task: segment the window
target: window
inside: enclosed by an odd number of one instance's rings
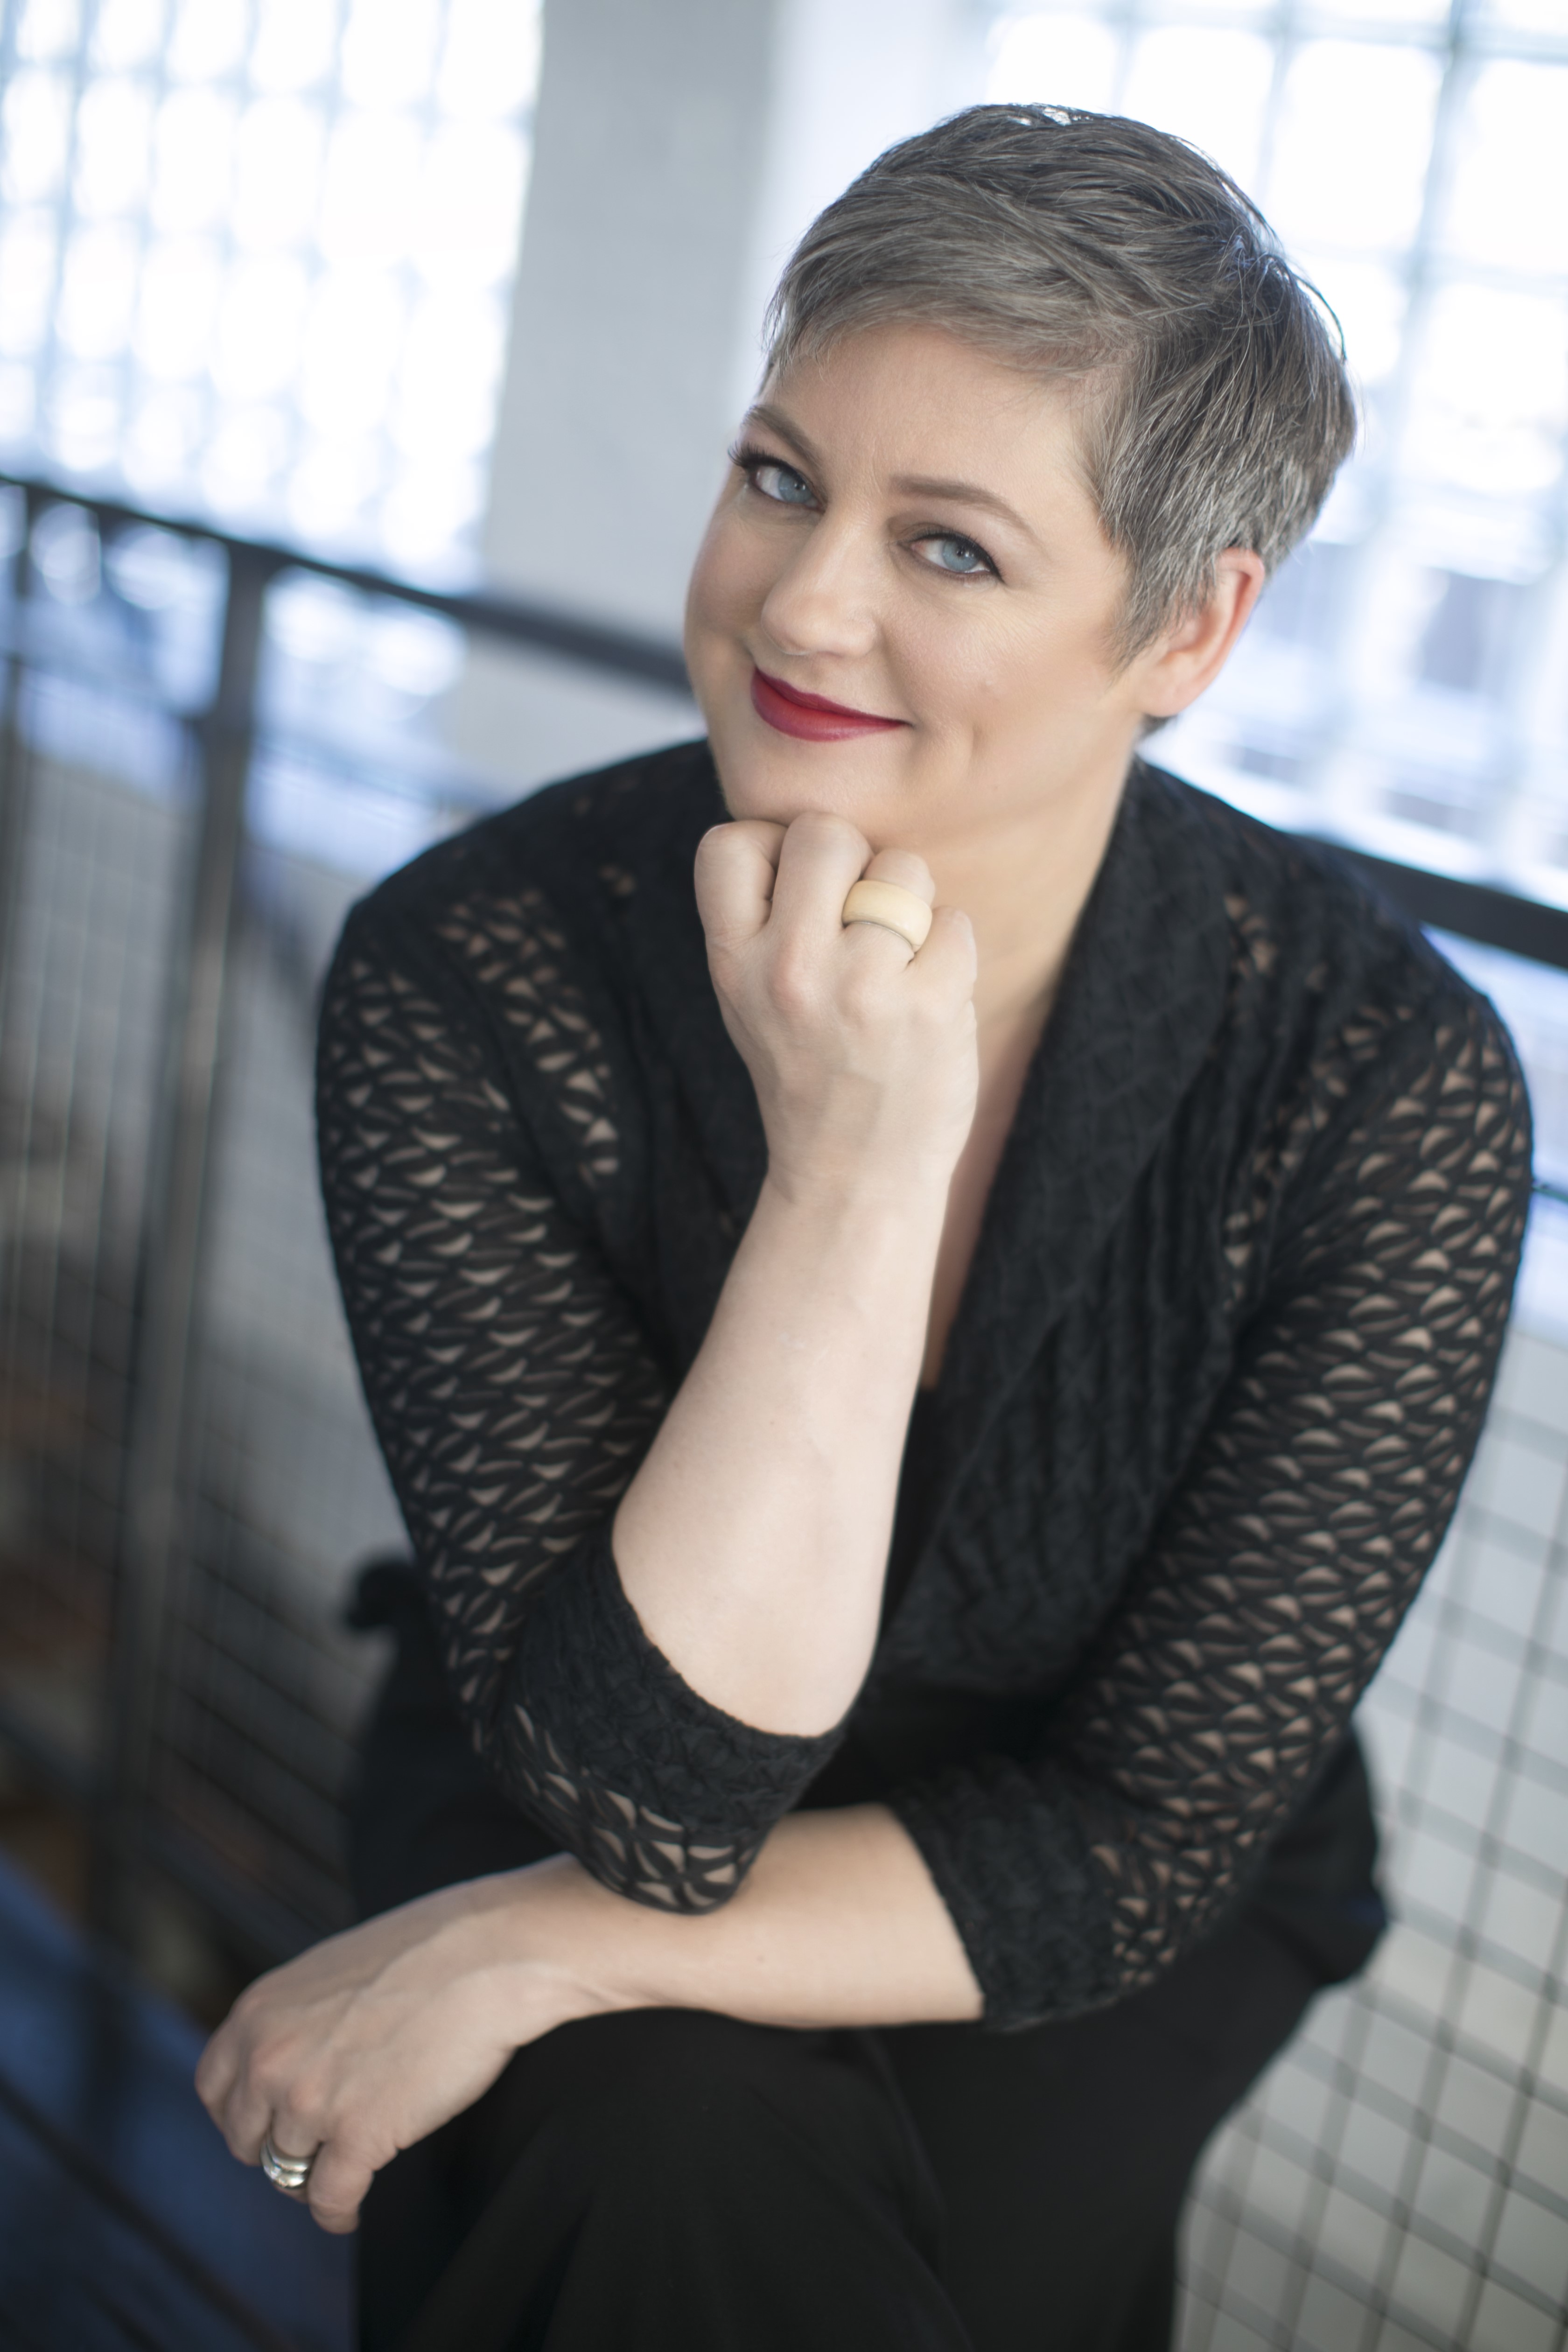
[[[998,15],[992,27],[988,95],[1123,110],[1190,138],[1241,181],[1339,316],[1364,411],[1364,438],[1310,543],[1280,572],[1228,672],[1194,711],[1158,740],[1157,756],[1274,823],[1331,832],[1403,862],[1478,876],[1568,904],[1568,0],[1400,0],[1305,5],[1107,4]]]
[[[89,479],[116,476],[138,499],[428,572],[460,555],[481,514],[523,195],[539,45],[538,0],[11,0],[0,41],[0,459]]]

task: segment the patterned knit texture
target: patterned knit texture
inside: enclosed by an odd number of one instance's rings
[[[1512,1050],[1492,1010],[1329,852],[1293,842],[1145,765],[1136,768],[1005,1150],[934,1400],[916,1561],[873,1661],[856,1720],[913,1693],[994,1706],[997,1742],[929,1756],[888,1796],[926,1857],[1000,2028],[1084,2011],[1151,1980],[1237,1899],[1334,1748],[1440,1542],[1479,1432],[1511,1295],[1529,1196],[1529,1113]],[[323,1003],[318,1110],[328,1215],[362,1373],[461,1711],[501,1784],[607,1885],[634,1899],[698,1912],[732,1895],[772,1824],[800,1800],[837,1742],[763,1733],[708,1705],[648,1643],[619,1586],[608,1539],[613,1513],[699,1345],[763,1171],[753,1090],[718,1017],[691,891],[694,843],[721,812],[706,748],[689,745],[551,790],[427,854],[351,915]]]

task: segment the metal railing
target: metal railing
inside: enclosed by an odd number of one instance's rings
[[[0,475],[26,504],[12,562],[0,741],[0,1042],[10,1040],[32,790],[40,756],[27,720],[29,680],[70,677],[72,666],[32,625],[39,588],[33,554],[41,523],[62,507],[88,520],[106,553],[124,533],[151,530],[217,551],[222,566],[216,682],[204,707],[179,715],[192,759],[184,873],[164,941],[161,1052],[142,1143],[145,1163],[130,1292],[132,1317],[108,1451],[116,1456],[109,1543],[99,1538],[89,1614],[106,1620],[88,1738],[68,1737],[0,1688],[0,1737],[57,1790],[90,1810],[95,1829],[91,1896],[96,1923],[114,1942],[135,1945],[142,1885],[150,1865],[180,1879],[259,1958],[271,1958],[334,1923],[315,1906],[277,1899],[266,1866],[233,1873],[216,1841],[193,1838],[157,1801],[159,1726],[170,1705],[168,1654],[175,1562],[190,1534],[186,1473],[215,1130],[235,945],[248,914],[238,893],[268,591],[284,574],[310,574],[351,593],[435,614],[474,636],[684,695],[685,669],[678,646],[602,624],[486,593],[459,594],[388,579],[377,572],[22,478]],[[13,1297],[5,1401],[15,1468],[18,1349]],[[17,1234],[5,1235],[15,1294]],[[24,1128],[37,1116],[37,1102],[18,1106]],[[48,1560],[30,1567],[35,1580],[47,1580]]]
[[[685,693],[685,667],[674,645],[490,593],[443,591],[34,479],[0,475],[24,509],[11,562],[0,741],[0,1156],[9,1152],[0,1235],[0,1476],[28,1488],[21,1506],[0,1509],[0,1627],[75,1610],[72,1692],[50,1717],[48,1671],[0,1681],[0,1738],[94,1819],[93,1913],[109,1937],[132,1946],[148,1870],[173,1874],[260,1959],[279,1957],[343,1916],[334,1888],[334,1824],[363,1684],[333,1649],[334,1592],[300,1611],[257,1554],[283,1541],[253,1502],[238,1514],[220,1491],[246,1444],[246,1387],[212,1357],[205,1300],[226,1062],[233,1056],[235,963],[249,941],[289,968],[295,1015],[307,1012],[321,955],[299,945],[261,891],[246,891],[247,792],[268,728],[259,695],[269,594],[285,576],[309,575],[354,597],[433,614],[475,637],[637,685]],[[46,742],[34,691],[50,680],[100,692],[52,625],[35,556],[60,509],[77,516],[109,558],[126,535],[155,530],[216,558],[216,670],[204,702],[175,715],[188,760],[185,791],[159,811],[163,894],[142,892],[141,945],[159,967],[152,1045],[141,1055],[142,1108],[113,1145],[114,1107],[83,1112],[68,1074],[44,1085],[47,889],[27,896],[44,816],[39,784],[81,803],[84,832],[102,820],[94,782]],[[1362,859],[1415,919],[1568,971],[1568,913],[1469,882]],[[98,1175],[73,1272],[70,1157],[91,1128]],[[296,1433],[275,1437],[252,1491],[293,1477]],[[47,1217],[40,1206],[45,1132],[57,1097],[61,1127]],[[340,1366],[333,1393],[360,1423],[342,1445],[368,1446],[363,1414]],[[294,1083],[305,1096],[308,1020],[296,1019]],[[310,1218],[298,1154],[289,1172],[295,1222]],[[68,1021],[92,1027],[106,989],[71,1004]],[[127,1047],[115,1046],[100,1093],[124,1087]],[[62,835],[53,873],[75,873],[82,845]],[[323,1657],[330,1689],[300,1712]],[[269,1673],[264,1659],[279,1642],[293,1662]],[[480,803],[458,787],[447,813]],[[67,1328],[88,1334],[68,1362]]]

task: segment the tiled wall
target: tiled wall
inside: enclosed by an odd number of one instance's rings
[[[1555,1262],[1568,1235],[1568,1213],[1542,1207],[1487,1436],[1447,1545],[1361,1712],[1387,1824],[1386,1874],[1399,1917],[1363,1982],[1319,2000],[1301,2035],[1210,2148],[1187,2231],[1183,2352],[1561,2352],[1568,2336],[1568,1349],[1555,1328]]]

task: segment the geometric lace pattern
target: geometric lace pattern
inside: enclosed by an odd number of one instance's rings
[[[1221,1179],[1211,1259],[1190,1273],[1235,1340],[1228,1376],[1194,1446],[1060,1678],[1035,1755],[962,1765],[889,1790],[957,1920],[995,2023],[1086,2008],[1150,1979],[1237,1895],[1345,1726],[1441,1540],[1479,1433],[1506,1320],[1528,1199],[1529,1110],[1505,1036],[1480,1001],[1410,955],[1408,997],[1382,981],[1298,1072],[1278,1027],[1332,979],[1305,971],[1279,992],[1280,948],[1268,907],[1230,894],[1227,1037],[1261,1106]],[[637,1230],[619,1189],[646,1158],[637,1047],[596,1024],[549,898],[500,873],[492,886],[363,907],[349,920],[322,1007],[318,1116],[328,1218],[363,1379],[460,1710],[500,1782],[610,1886],[643,1903],[702,1911],[733,1894],[772,1823],[795,1804],[836,1743],[762,1733],[705,1704],[647,1641],[614,1573],[609,1522],[668,1404],[677,1373],[655,1353],[626,1264],[612,1265],[605,1232]],[[888,1636],[912,1678],[974,1689],[996,1643],[965,1635],[962,1581],[933,1614],[942,1540]],[[1017,1624],[1038,1631],[1066,1603],[1023,1545],[1012,1569]],[[1062,1381],[1057,1412],[1063,1458],[1087,1458],[1100,1441],[1101,1405]],[[1079,1328],[1142,1379],[1152,1344],[1132,1316],[1126,1329]],[[1030,1494],[1026,1414],[1005,1457],[1043,1526],[1053,1496]],[[910,1657],[910,1627],[942,1622],[943,1654]]]
[[[1093,1800],[1092,1855],[1108,1885],[1113,1978],[1122,1987],[1151,1980],[1167,1952],[1226,1906],[1278,1822],[1280,1790],[1302,1790],[1340,1732],[1395,1632],[1447,1528],[1479,1430],[1510,1302],[1528,1197],[1520,1177],[1528,1123],[1516,1066],[1490,1027],[1475,1017],[1440,1029],[1434,1060],[1337,1143],[1334,1201],[1281,1251],[1265,1315],[1157,1543],[1131,1582],[1104,1655],[1089,1661],[1053,1735]]]
[[[646,1643],[611,1574],[596,1623],[581,1625],[583,1590],[552,1596],[547,1580],[605,1528],[657,1427],[670,1394],[619,1288],[560,1205],[479,1042],[417,979],[348,945],[339,959],[324,1006],[319,1056],[319,1129],[330,1229],[367,1397],[429,1595],[457,1701],[513,1798],[575,1850],[604,1882],[641,1901],[686,1911],[713,1907],[735,1891],[767,1831],[822,1760],[823,1741],[775,1739],[750,1757],[754,1818],[702,1827],[704,1764],[686,1768],[687,1821],[670,1817],[670,1717],[695,1706],[710,1742],[724,1719],[695,1701]],[[602,1045],[557,963],[557,940],[514,898],[490,909],[487,924],[460,909],[441,928],[514,1030],[570,1131],[579,1173],[602,1185],[618,1165]],[[585,1758],[568,1689],[576,1664],[571,1633],[590,1637],[600,1688],[596,1711],[618,1717],[615,1736]],[[563,1596],[571,1623],[552,1642]],[[629,1729],[640,1721],[654,1736],[640,1747]],[[736,1727],[749,1748],[761,1736]]]

